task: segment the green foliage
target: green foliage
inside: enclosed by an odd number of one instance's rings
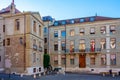
[[[43,62],[44,64],[44,68],[47,68],[50,64],[50,58],[49,54],[44,54],[44,58]]]

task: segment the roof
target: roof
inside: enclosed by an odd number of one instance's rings
[[[11,5],[13,4],[9,5],[8,7],[4,8],[1,10],[0,9],[0,14],[9,13],[11,9]],[[15,13],[20,13],[20,11],[19,10],[15,8]]]
[[[61,25],[70,24],[80,23],[89,22],[101,21],[106,20],[112,20],[117,18],[106,17],[102,16],[90,16],[92,17],[88,17],[76,18],[72,19],[60,20],[56,20],[53,25],[53,26],[57,26]]]

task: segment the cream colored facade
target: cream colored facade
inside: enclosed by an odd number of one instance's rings
[[[3,42],[3,48],[4,48],[0,53],[0,55],[3,54],[5,55],[5,59],[3,56],[2,66],[3,64],[2,68],[4,68],[6,72],[17,73],[35,74],[42,73],[43,71],[43,56],[44,48],[43,31],[43,22],[42,22],[40,14],[37,12],[23,12],[17,13],[13,12],[16,10],[10,10],[10,13],[8,13],[0,14],[3,18],[4,19],[0,19],[0,23],[1,31],[0,33],[5,37],[2,38]],[[13,9],[15,9],[15,6],[13,6]],[[4,29],[4,33],[3,31],[2,29]],[[13,5],[15,4],[10,4]]]
[[[49,29],[49,53],[51,56],[51,65],[54,67],[60,67],[66,70],[67,71],[88,71],[100,73],[98,72],[106,70],[110,71],[109,70],[111,69],[120,71],[120,48],[120,25],[120,19],[118,18],[111,18],[104,20],[100,19],[101,18],[104,18],[99,16],[95,16],[94,16],[95,20],[94,21],[90,21],[88,20],[92,17],[82,18],[73,19],[65,20],[55,21],[53,27],[52,25]],[[81,22],[80,23],[81,19],[86,19],[86,21]],[[66,38],[64,33],[62,34],[63,31],[66,31]],[[91,46],[94,46],[94,49],[91,48]],[[64,48],[64,50],[62,50],[62,45]],[[66,46],[66,50],[65,52],[65,48]],[[61,43],[66,43],[64,44]],[[100,18],[98,19],[98,17]],[[55,49],[56,47],[56,51]],[[55,37],[56,36],[58,37]]]

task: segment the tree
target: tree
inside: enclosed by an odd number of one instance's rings
[[[44,54],[44,61],[43,59],[44,63],[43,61],[44,65],[44,69],[45,68],[49,67],[50,63],[50,55],[48,54]]]

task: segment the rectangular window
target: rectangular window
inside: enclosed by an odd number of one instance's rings
[[[110,45],[111,49],[115,49],[116,47],[116,39],[115,38],[111,38],[110,41]]]
[[[58,31],[54,31],[54,37],[57,38],[58,38]]]
[[[44,43],[47,43],[47,38],[44,38]]]
[[[10,44],[10,38],[7,38],[7,46],[11,45]]]
[[[85,52],[85,40],[83,39],[81,39],[79,45],[79,51],[81,52]]]
[[[40,37],[41,35],[42,30],[40,24],[39,26],[39,33]]]
[[[74,41],[70,41],[70,52],[74,52]]]
[[[90,44],[91,53],[92,52],[96,51],[95,50],[95,39],[91,39]]]
[[[61,36],[64,37],[66,36],[66,34],[65,30],[63,31],[61,31]]]
[[[101,45],[101,49],[106,49],[106,39],[104,38],[100,40],[102,41],[100,43]]]
[[[106,65],[106,56],[107,55],[103,54],[101,56],[101,65]]]
[[[44,29],[44,33],[45,33],[49,32],[46,30],[48,30],[46,26]]]
[[[0,57],[0,63],[1,61],[1,55]]]
[[[33,21],[33,31],[36,32],[36,21]]]
[[[3,32],[5,32],[5,25],[3,25]]]
[[[37,46],[36,39],[33,39],[33,49],[36,50],[37,50]]]
[[[58,65],[58,56],[54,56],[54,65]]]
[[[54,50],[57,51],[58,51],[58,42],[55,42],[54,45]]]
[[[110,57],[111,65],[116,65],[116,55],[115,54],[111,54]]]
[[[72,54],[70,57],[70,64],[73,65],[74,65],[74,56]]]
[[[33,63],[37,62],[36,61],[36,53],[33,53]]]
[[[90,59],[90,63],[91,65],[95,65],[95,56],[93,55],[91,55]]]
[[[61,56],[62,60],[61,58],[62,62],[62,65],[65,65],[66,63],[66,59],[65,55],[63,55]]]
[[[80,30],[80,34],[81,36],[84,35],[85,31],[84,33],[84,28],[81,28]]]
[[[61,50],[65,51],[65,41],[62,41],[61,44]]]
[[[3,41],[3,46],[5,46],[5,38]]]
[[[75,31],[74,30],[70,30],[70,36],[74,36],[75,35]]]
[[[95,28],[91,27],[93,28],[90,28],[90,34],[95,34]]]
[[[110,28],[110,34],[115,34],[116,33],[116,29],[115,25],[111,25]]]
[[[20,30],[20,23],[19,19],[16,19],[15,22],[15,30],[18,30],[16,31]]]
[[[100,28],[101,34],[105,34],[106,32],[106,27],[104,26]]]

